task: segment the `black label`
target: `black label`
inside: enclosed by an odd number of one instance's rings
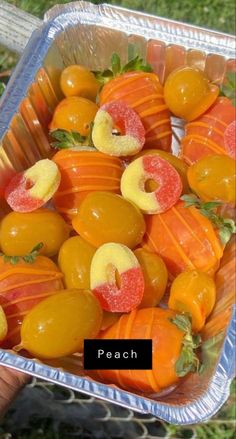
[[[127,369],[136,370],[152,370],[152,340],[150,339],[95,339],[84,340],[84,369],[89,370],[103,369],[112,370],[123,370]]]

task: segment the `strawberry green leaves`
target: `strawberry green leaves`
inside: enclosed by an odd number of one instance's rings
[[[138,71],[151,72],[153,71],[150,65],[144,63],[142,58],[138,57],[140,56],[138,54],[136,57],[131,60],[122,68],[121,73],[123,73],[133,71]]]
[[[225,245],[230,239],[232,235],[236,233],[236,225],[233,219],[221,217],[217,212],[217,208],[223,204],[219,201],[215,201],[205,202],[201,201],[195,194],[189,194],[187,195],[183,195],[181,198],[185,203],[186,208],[193,206],[199,210],[201,214],[208,218],[212,222],[215,227],[219,229],[219,234],[222,244]]]
[[[229,99],[231,100],[233,106],[236,106],[236,72],[228,72],[226,75],[226,81],[225,83],[221,85],[220,89],[221,93],[220,92],[221,96],[225,96]]]
[[[31,251],[31,252],[23,256],[10,256],[3,254],[5,253],[0,253],[0,256],[4,258],[3,259],[5,263],[9,263],[13,265],[16,265],[18,262],[23,261],[29,264],[33,264],[35,261],[41,250],[43,246],[43,243],[41,242],[35,246]]]
[[[58,149],[68,149],[66,148],[81,146],[87,137],[83,136],[82,136],[77,132],[61,130],[57,129],[57,130],[51,132],[51,136],[57,141],[51,143],[51,147]]]
[[[85,146],[89,146],[92,147],[93,145],[91,135],[93,123],[91,123],[90,126],[89,135],[87,136],[83,136],[79,133],[74,131],[69,131],[57,129],[58,130],[51,131],[51,137],[57,141],[51,143],[51,146],[56,149],[68,149],[75,148],[83,150]]]
[[[175,365],[176,370],[176,374],[180,377],[184,377],[186,375],[190,372],[194,372],[201,373],[203,370],[203,365],[201,365],[200,361],[195,352],[195,351],[201,344],[201,339],[200,335],[192,335],[192,329],[190,317],[186,314],[187,315],[181,314],[177,314],[174,318],[170,319],[172,323],[176,325],[181,331],[185,333],[182,343],[182,350],[180,356]]]
[[[117,53],[113,53],[111,59],[111,67],[102,71],[97,71],[93,72],[97,80],[103,85],[105,84],[115,77],[128,72],[135,71],[139,71],[152,72],[152,67],[144,62],[142,58],[138,54],[131,58],[131,52],[129,52],[128,61],[124,66],[122,66],[120,58]],[[132,51],[133,56],[134,51]]]

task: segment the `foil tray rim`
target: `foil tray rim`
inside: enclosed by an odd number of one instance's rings
[[[236,38],[232,35],[206,29],[143,13],[105,4],[95,5],[85,1],[78,1],[63,5],[55,6],[45,14],[44,21],[40,28],[34,31],[28,43],[18,64],[13,73],[0,101],[0,111],[1,115],[0,124],[0,139],[3,137],[9,127],[12,117],[12,110],[17,111],[21,101],[26,95],[29,87],[34,79],[35,73],[41,66],[44,58],[47,52],[57,35],[68,26],[72,25],[76,17],[81,24],[108,27],[116,30],[120,30],[130,35],[134,34],[142,36],[147,40],[163,38],[167,45],[174,44],[183,46],[187,49],[194,49],[204,51],[221,56],[226,56],[230,59],[235,58],[235,50]],[[165,40],[168,36],[169,40]]]
[[[172,26],[177,26],[180,33],[175,37],[174,44],[181,44],[189,38],[191,47],[203,51],[205,46],[210,53],[214,44],[216,48],[215,53],[219,53],[219,47],[222,46],[220,54],[230,57],[234,49],[235,40],[234,36],[213,31],[170,20],[105,4],[97,6],[87,2],[82,1],[72,4],[56,6],[45,17],[45,21],[41,27],[34,31],[18,64],[0,101],[1,118],[0,123],[0,140],[4,135],[9,127],[13,115],[17,112],[22,99],[26,96],[28,88],[34,80],[35,74],[41,66],[49,48],[56,36],[68,25],[72,24],[75,14],[80,17],[80,23],[106,26],[125,31],[125,29],[120,28],[130,20],[128,34],[135,32],[147,39],[152,35],[158,36],[160,32],[174,36]],[[234,313],[229,324],[221,354],[207,391],[193,402],[177,405],[156,401],[119,389],[114,386],[98,383],[88,378],[76,376],[22,357],[0,349],[0,364],[23,371],[29,374],[79,391],[142,413],[151,414],[170,423],[185,425],[204,421],[215,414],[227,399],[229,395],[229,387],[234,375],[234,360],[236,353],[235,337],[236,311],[236,306],[234,306]],[[155,27],[150,31],[151,22],[157,22],[166,24],[159,32]],[[197,32],[201,33],[203,39],[201,48],[197,39]],[[119,15],[119,26],[114,16],[115,12]],[[209,35],[213,40],[210,45],[207,39]],[[149,21],[149,28],[143,25]],[[187,28],[190,34],[184,36]],[[138,20],[142,20],[142,24],[137,25]],[[189,44],[183,46],[189,49]]]
[[[234,35],[229,34],[165,18],[137,11],[133,11],[117,6],[105,4],[95,5],[86,1],[78,1],[67,4],[66,8],[64,5],[57,5],[52,8],[45,14],[44,21],[45,24],[51,23],[51,33],[54,26],[57,33],[59,28],[64,26],[73,20],[73,14],[79,11],[81,23],[85,22],[124,31],[128,34],[134,34],[142,36],[148,39],[163,37],[167,45],[171,44],[180,45],[184,44],[185,48],[195,48],[203,50],[223,56],[227,55],[230,58],[235,58],[235,49],[236,39]],[[119,21],[116,19],[119,15]]]
[[[191,31],[199,31],[206,35],[207,34],[217,37],[221,39],[230,38],[228,39],[235,43],[235,35],[213,29],[205,28],[201,26],[195,25],[185,22],[179,21],[156,15],[152,15],[152,14],[135,10],[131,10],[121,6],[105,3],[100,4],[96,5],[88,1],[75,1],[67,4],[66,7],[62,4],[55,5],[46,12],[44,16],[44,22],[51,21],[60,16],[63,12],[67,13],[72,12],[79,8],[81,13],[89,12],[90,14],[101,15],[108,11],[120,12],[123,16],[123,21],[127,13],[140,19],[147,19],[155,20],[156,22],[173,25],[177,28],[185,29]]]
[[[86,377],[77,376],[53,367],[48,366],[31,359],[27,359],[4,350],[0,349],[0,364],[26,373],[38,378],[44,379],[55,384],[59,384],[71,389],[124,407],[145,414],[150,414],[167,422],[178,425],[190,425],[205,421],[214,415],[226,401],[229,395],[230,385],[234,375],[234,361],[236,353],[235,341],[236,331],[236,304],[233,308],[233,315],[227,331],[219,361],[216,369],[208,388],[203,395],[195,400],[188,403],[175,406],[164,402],[155,401],[143,396],[139,396],[130,392],[120,389],[115,386],[100,383]]]

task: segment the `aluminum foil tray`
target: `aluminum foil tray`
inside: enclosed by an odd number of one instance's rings
[[[196,66],[206,71],[209,77],[216,82],[221,83],[227,70],[235,69],[235,37],[153,16],[106,5],[97,6],[82,1],[62,6],[56,6],[47,13],[43,24],[32,36],[0,102],[0,191],[14,170],[22,170],[41,158],[46,157],[51,153],[48,138],[48,125],[55,107],[61,98],[58,78],[63,67],[73,63],[80,63],[97,70],[108,67],[112,51],[119,53],[123,62],[127,60],[128,47],[132,44],[136,49],[152,66],[162,81],[175,68],[184,64]],[[181,424],[194,424],[207,419],[216,413],[229,396],[229,387],[234,374],[236,351],[235,335],[236,309],[234,302],[235,279],[228,279],[225,285],[222,285],[221,274],[225,264],[233,261],[235,247],[232,242],[226,252],[217,276],[218,295],[215,309],[207,323],[204,334],[203,361],[207,366],[201,376],[197,375],[188,376],[173,392],[165,395],[144,395],[124,391],[113,385],[105,385],[86,376],[81,367],[80,357],[74,356],[64,359],[60,364],[54,361],[46,364],[0,349],[0,364],[23,371],[29,374],[125,407],[141,413],[149,413],[170,423]],[[174,121],[174,148],[178,147],[178,141],[182,128],[177,121]]]

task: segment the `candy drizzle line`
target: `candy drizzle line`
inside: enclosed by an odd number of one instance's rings
[[[217,214],[217,208],[223,205],[223,203],[219,201],[215,201],[203,202],[194,194],[190,194],[184,195],[179,199],[184,200],[186,209],[193,206],[199,210],[201,214],[208,218],[219,230],[219,234],[222,244],[225,245],[230,239],[232,235],[236,233],[236,225],[234,220],[229,218],[225,218]]]

